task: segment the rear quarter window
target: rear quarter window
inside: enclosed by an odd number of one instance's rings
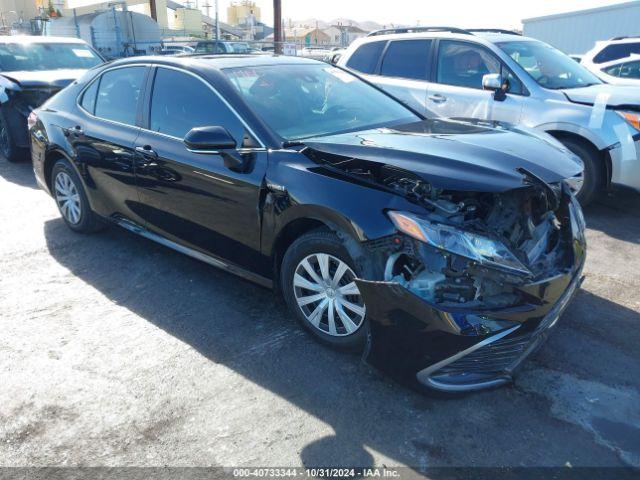
[[[372,42],[361,45],[352,55],[347,62],[347,67],[366,74],[371,74],[375,72],[379,59],[386,44],[386,41],[380,41],[376,42]]]
[[[629,56],[634,53],[640,53],[640,43],[625,43],[621,44],[613,44],[606,47],[594,57],[593,62],[597,64],[603,63],[628,57]]]

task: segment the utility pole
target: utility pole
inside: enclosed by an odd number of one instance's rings
[[[282,44],[283,39],[282,30],[282,19],[281,0],[273,0],[274,20],[274,52],[277,54],[281,54],[283,45]]]
[[[151,18],[157,22],[157,16],[156,1],[154,0],[149,0],[150,12],[150,14]]]
[[[216,28],[215,36],[216,34],[215,39],[218,40],[220,39],[220,35],[219,14],[219,0],[215,0],[215,30]]]

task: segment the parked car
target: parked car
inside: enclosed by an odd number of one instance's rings
[[[82,40],[74,38],[31,36],[0,36],[0,155],[12,162],[25,158],[29,145],[27,126],[27,117],[33,109],[41,105],[44,101],[80,76],[87,70],[103,62],[102,57]]]
[[[516,367],[545,338],[579,286],[585,255],[584,218],[566,181],[581,173],[581,162],[551,139],[514,127],[426,118],[350,73],[314,60],[277,56],[222,56],[214,57],[141,57],[116,61],[95,70],[54,97],[30,116],[33,166],[39,185],[53,196],[67,226],[75,232],[92,232],[106,221],[208,263],[280,291],[296,319],[322,342],[338,348],[361,349],[368,340],[366,358],[370,363],[412,385],[447,392],[466,391],[507,383]]]
[[[628,57],[621,59],[605,63],[600,65],[598,70],[593,72],[600,78],[607,83],[615,85],[619,85],[640,86],[640,55],[633,54]]]
[[[190,54],[195,53],[195,48],[187,45],[165,45],[160,52],[161,55],[171,55],[186,54]]]
[[[585,67],[594,72],[598,72],[603,64],[628,57],[633,54],[640,54],[640,37],[617,37],[610,40],[596,42],[593,48],[588,52],[582,56],[582,63]]]
[[[561,52],[542,42],[503,31],[471,31],[452,28],[425,28],[386,30],[355,41],[340,58],[338,64],[354,71],[425,114],[454,118],[472,118],[518,124],[550,134],[581,158],[585,165],[585,177],[578,196],[583,205],[588,204],[599,191],[613,183],[620,184],[640,190],[640,92],[637,88],[606,85],[591,72]]]
[[[339,47],[335,47],[328,53],[324,56],[323,61],[332,65],[336,65],[341,56],[344,52],[346,48]]]
[[[199,41],[196,46],[194,53],[199,54],[254,54],[261,53],[260,51],[252,47],[247,42],[222,41],[210,40],[205,41]]]

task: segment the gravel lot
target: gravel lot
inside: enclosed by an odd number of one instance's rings
[[[0,466],[78,465],[215,466],[408,465],[419,469],[435,466],[640,466],[640,195],[624,192],[612,194],[587,211],[589,250],[584,287],[545,346],[522,368],[516,385],[455,400],[433,400],[404,389],[361,363],[356,356],[329,351],[301,332],[273,293],[114,227],[97,235],[83,236],[71,233],[60,219],[53,201],[36,187],[30,165],[0,163]]]

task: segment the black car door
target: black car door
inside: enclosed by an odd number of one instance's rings
[[[249,131],[246,125],[207,81],[189,72],[173,68],[159,66],[154,69],[151,89],[147,96],[148,104],[145,108],[145,125],[136,142],[136,174],[142,206],[138,213],[146,219],[146,228],[173,241],[229,261],[246,269],[255,271],[260,262],[260,217],[258,209],[260,190],[267,166],[267,151]],[[244,163],[241,167],[225,162],[224,153],[213,151],[198,153],[188,150],[183,141],[184,137],[193,127],[223,126],[235,139],[239,149],[229,152]]]
[[[139,201],[134,172],[134,143],[141,129],[136,125],[142,98],[142,93],[150,67],[142,66],[128,66],[107,70],[96,78],[82,93],[79,103],[80,108],[77,118],[67,126],[66,133],[76,155],[76,162],[84,174],[93,209],[101,215],[112,218],[125,218],[141,224],[142,219],[136,215],[133,206]]]

